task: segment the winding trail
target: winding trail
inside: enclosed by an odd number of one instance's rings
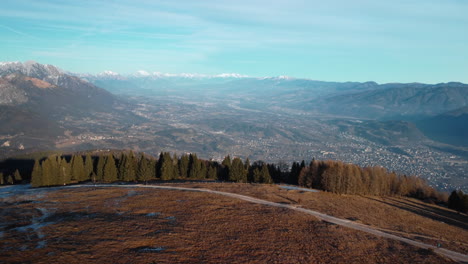
[[[339,218],[328,215],[312,210],[298,207],[291,205],[277,203],[252,197],[244,195],[201,188],[192,188],[168,186],[146,185],[137,184],[133,185],[123,185],[101,184],[96,186],[97,188],[102,187],[140,188],[148,188],[197,192],[203,192],[221,195],[238,199],[258,204],[289,209],[312,215],[322,221],[339,225],[371,234],[381,237],[400,241],[410,245],[425,249],[431,249],[436,253],[462,263],[468,263],[468,255],[442,248],[438,248],[435,246],[384,232],[376,229],[370,226]],[[90,187],[94,187],[91,185],[72,185],[65,188]]]

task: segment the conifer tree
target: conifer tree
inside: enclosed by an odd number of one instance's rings
[[[211,164],[208,165],[207,174],[207,178],[212,179],[217,179],[217,168],[215,167]]]
[[[31,186],[34,187],[38,187],[42,186],[42,169],[40,163],[39,165],[39,160],[36,159],[34,162],[34,166],[32,171],[31,174]]]
[[[115,164],[115,160],[112,154],[109,154],[105,159],[104,171],[103,178],[104,182],[113,182],[117,180],[117,169]]]
[[[230,156],[226,156],[222,162],[222,167],[221,180],[229,180],[229,172],[231,168],[232,162]]]
[[[263,164],[260,172],[261,178],[261,182],[264,183],[269,184],[273,183],[273,181],[269,173],[269,172],[268,168],[266,164]]]
[[[137,163],[136,158],[132,150],[130,153],[127,158],[127,166],[126,164],[127,171],[125,175],[127,177],[123,180],[128,181],[135,181],[136,179],[136,175]]]
[[[71,177],[73,181],[85,181],[87,177],[86,178],[86,173],[83,160],[81,155],[73,155],[71,163],[72,177]]]
[[[189,178],[195,179],[199,179],[203,177],[201,176],[202,172],[202,167],[201,162],[198,158],[196,154],[190,154],[189,158],[190,162],[189,161],[190,166],[189,173]]]
[[[85,159],[84,166],[85,174],[85,178],[83,178],[83,181],[89,180],[91,177],[91,175],[94,171],[94,163],[92,158],[89,153],[87,153]]]
[[[160,155],[160,163],[161,161],[160,168],[160,173],[159,173],[161,180],[170,180],[175,178],[174,171],[174,164],[171,157],[169,153],[165,152],[164,154],[163,152],[161,157]]]
[[[140,158],[140,160],[138,166],[137,180],[146,182],[151,179],[152,175],[152,171],[150,167],[150,163],[147,157],[142,154]]]
[[[232,164],[228,175],[230,181],[241,182],[247,182],[247,175],[245,172],[244,166],[241,159],[237,157],[232,160]]]
[[[42,162],[41,167],[42,185],[40,186],[50,186],[53,179],[51,179],[51,164],[50,158],[48,158]]]
[[[104,169],[106,162],[106,157],[102,155],[101,154],[98,158],[98,161],[96,171],[96,181],[100,182],[101,181],[104,179]]]
[[[185,154],[184,155],[183,154],[179,160],[178,164],[180,177],[183,179],[188,178],[189,174],[189,162],[190,164],[189,156]]]
[[[56,184],[59,185],[65,185],[70,183],[72,178],[72,164],[68,163],[66,159],[65,158],[61,158],[59,164],[59,179]]]
[[[126,154],[122,153],[120,159],[119,158],[118,173],[118,180],[126,181],[128,170],[128,159]]]

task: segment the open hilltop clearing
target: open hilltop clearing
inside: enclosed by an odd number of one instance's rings
[[[213,193],[147,188],[141,188],[137,185],[127,185],[110,187],[89,185],[76,188],[54,188],[28,189],[23,186],[6,187],[0,188],[0,238],[0,258],[7,263],[84,263],[197,263],[379,263],[450,263],[454,261],[439,254],[441,249],[422,249],[405,243],[321,221],[309,214],[290,209],[259,204]],[[431,245],[442,244],[442,248],[461,253],[462,261],[468,252],[468,216],[440,207],[405,198],[386,198],[338,195],[322,192],[318,193],[284,189],[277,185],[222,183],[172,183],[157,184],[162,187],[173,186],[236,193],[296,208],[310,209],[339,218],[366,225],[385,232]]]

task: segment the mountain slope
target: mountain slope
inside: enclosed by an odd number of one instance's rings
[[[0,136],[5,140],[0,141],[0,153],[12,151],[19,148],[34,149],[52,149],[59,138],[66,138],[66,133],[71,134],[81,131],[91,131],[99,129],[99,124],[104,122],[97,119],[103,117],[117,124],[125,125],[127,120],[135,118],[129,111],[123,110],[121,106],[127,104],[107,91],[77,77],[66,74],[61,70],[51,65],[44,65],[33,62],[23,63],[0,63],[0,123],[5,125],[0,126]]]
[[[461,146],[468,147],[468,106],[466,106],[453,111],[452,111],[439,115],[429,118],[417,121],[415,123],[421,131],[427,135],[431,139],[445,143],[457,146]]]
[[[444,83],[436,85],[416,84],[390,84],[382,85],[382,89],[354,93],[350,94],[333,96],[321,99],[310,104],[313,109],[314,104],[324,111],[339,115],[351,116],[361,118],[366,118],[377,119],[381,118],[388,119],[408,118],[418,116],[427,116],[439,114],[459,108],[468,105],[468,85],[460,83]]]

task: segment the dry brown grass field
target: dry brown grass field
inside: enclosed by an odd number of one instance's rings
[[[320,221],[310,215],[288,209],[256,204],[215,194],[168,190],[111,187],[99,188],[90,187],[51,189],[41,189],[34,193],[0,198],[0,263],[453,263],[429,250],[420,249],[403,243]],[[344,196],[321,192],[315,193],[281,189],[276,185],[220,183],[163,183],[172,186],[202,188],[243,194],[271,201],[292,204],[342,218],[346,218],[379,228],[388,232],[433,244],[440,242],[446,247],[465,254],[468,250],[467,217],[437,206],[427,204],[411,199]]]

